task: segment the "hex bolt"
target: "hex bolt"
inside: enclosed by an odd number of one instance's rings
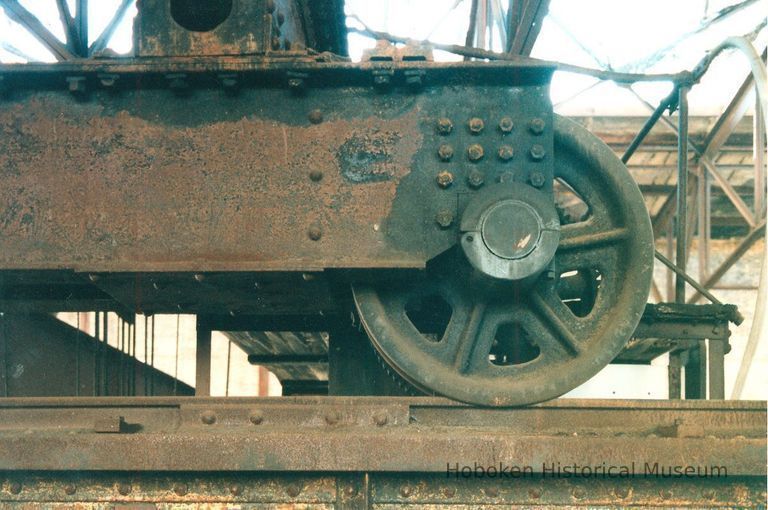
[[[454,497],[456,493],[456,489],[453,487],[446,487],[443,489],[443,493],[445,497],[450,498]]]
[[[173,489],[174,493],[178,496],[184,496],[187,494],[188,490],[187,485],[183,483],[179,483],[175,485],[174,485]]]
[[[399,492],[402,497],[406,498],[410,497],[412,493],[412,489],[409,485],[405,484],[400,487]]]
[[[473,169],[468,173],[467,180],[469,185],[474,188],[478,188],[484,184],[484,174],[481,170]]]
[[[439,158],[443,161],[449,161],[453,158],[454,151],[452,146],[447,144],[441,144],[438,149],[438,154]]]
[[[467,153],[470,160],[474,162],[478,161],[483,158],[484,154],[483,147],[479,144],[473,144],[468,147]]]
[[[309,238],[314,241],[317,241],[321,239],[322,235],[322,230],[319,226],[315,225],[314,225],[309,228],[307,233]]]
[[[262,412],[258,410],[257,410],[255,411],[254,411],[250,414],[249,419],[250,423],[257,425],[261,424],[264,420],[264,416]]]
[[[498,157],[503,161],[508,161],[513,158],[514,154],[514,148],[509,145],[504,144],[499,147],[498,152]]]
[[[533,172],[530,176],[530,181],[532,186],[539,188],[543,186],[545,182],[545,178],[543,174],[539,172]]]
[[[374,423],[378,426],[383,426],[387,424],[388,422],[388,418],[387,414],[383,413],[379,413],[374,416]]]
[[[529,126],[529,130],[535,135],[539,135],[543,134],[545,127],[545,121],[540,118],[535,118],[530,121]]]
[[[435,220],[440,227],[444,229],[448,228],[453,224],[454,218],[453,214],[450,210],[444,209],[438,212],[435,217]]]
[[[391,77],[388,75],[381,74],[374,77],[374,86],[380,88],[380,89],[385,88],[389,86],[391,82]]]
[[[321,110],[319,109],[314,109],[308,113],[308,118],[311,124],[318,124],[322,122],[323,120],[323,114]]]
[[[543,160],[546,155],[546,152],[543,146],[539,144],[534,144],[530,150],[530,154],[531,158],[535,161],[539,161]]]
[[[242,486],[238,484],[232,484],[229,488],[230,493],[234,496],[238,496],[242,494]]]
[[[76,95],[82,95],[86,93],[87,89],[86,82],[86,78],[83,76],[72,76],[66,78],[68,85],[69,92]]]
[[[132,489],[131,484],[123,482],[117,485],[116,489],[119,494],[123,496],[126,496],[131,493]]]
[[[437,122],[437,129],[438,133],[442,135],[446,135],[451,133],[453,129],[453,124],[451,120],[445,117],[440,117]]]
[[[64,490],[65,494],[70,495],[70,496],[75,494],[76,490],[76,486],[75,485],[70,483],[71,484],[67,484],[64,486]]]
[[[338,412],[334,411],[329,411],[325,413],[324,418],[327,424],[329,425],[333,425],[337,424],[340,420],[340,416]]]
[[[499,122],[499,128],[502,133],[510,133],[514,127],[514,123],[511,117],[506,116],[501,118]]]
[[[301,492],[301,491],[300,487],[294,484],[290,484],[286,489],[286,493],[291,497],[294,498],[298,496]]]
[[[344,494],[345,496],[350,498],[356,496],[358,492],[356,487],[352,486],[353,485],[349,485],[344,488]]]
[[[528,491],[528,494],[529,498],[534,499],[539,499],[541,496],[541,490],[537,488],[533,488]]]
[[[579,500],[584,498],[586,494],[584,489],[580,487],[577,487],[572,490],[572,495],[574,499],[578,499]]]
[[[475,135],[479,134],[483,131],[484,127],[484,123],[482,119],[475,117],[469,120],[468,125],[470,132]]]
[[[200,418],[202,422],[203,423],[207,425],[211,425],[215,423],[217,418],[216,419],[216,415],[213,411],[209,410],[208,410],[201,412]]]
[[[309,175],[310,179],[314,182],[318,182],[322,180],[323,176],[323,172],[318,170],[312,170]]]
[[[498,182],[501,183],[510,183],[514,182],[514,176],[513,172],[509,171],[505,172],[503,172],[498,178]]]
[[[444,170],[438,173],[436,179],[438,184],[441,188],[445,189],[451,186],[453,182],[454,178],[452,173]]]
[[[22,489],[22,485],[19,481],[14,481],[9,483],[9,490],[11,494],[15,494],[15,495],[20,493]]]
[[[484,490],[485,494],[490,497],[496,497],[500,494],[498,488],[494,487],[490,486],[492,487],[486,487]]]

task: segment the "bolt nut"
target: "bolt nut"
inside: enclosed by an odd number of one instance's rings
[[[73,484],[67,484],[64,486],[64,490],[65,494],[70,495],[74,495],[76,491],[76,486]]]
[[[470,187],[477,188],[484,184],[484,174],[481,170],[473,169],[468,173],[467,180]]]
[[[540,118],[535,118],[530,121],[529,126],[529,130],[535,135],[540,135],[544,132],[545,126],[545,121]]]
[[[358,492],[357,488],[351,485],[349,485],[345,487],[343,492],[346,497],[351,497],[349,498],[356,496]]]
[[[503,172],[498,178],[498,182],[503,184],[504,183],[510,183],[514,182],[514,176],[513,172],[509,171],[505,172]]]
[[[543,186],[545,182],[545,178],[543,174],[539,172],[533,172],[530,176],[530,181],[532,186],[539,188]]]
[[[297,497],[301,492],[301,488],[294,484],[290,484],[286,489],[286,493],[291,497]]]
[[[264,420],[264,416],[262,412],[260,411],[255,411],[250,414],[249,419],[250,423],[257,425],[261,424]]]
[[[121,495],[125,496],[131,493],[132,489],[131,484],[127,483],[119,483],[116,488],[117,492]]]
[[[533,488],[528,491],[528,494],[529,498],[534,499],[538,499],[540,498],[542,494],[540,489],[536,488]]]
[[[408,485],[402,485],[399,490],[400,495],[405,498],[410,497],[412,494],[412,488]]]
[[[629,495],[629,488],[625,487],[616,487],[613,491],[614,496],[619,499],[624,499],[628,497]]]
[[[447,144],[441,144],[438,149],[438,154],[439,158],[443,161],[449,161],[453,158],[454,151],[452,146]]]
[[[387,414],[383,413],[381,413],[374,416],[374,423],[378,426],[383,426],[387,424],[388,422],[388,418]]]
[[[216,419],[216,415],[213,411],[207,410],[202,412],[200,417],[202,422],[207,425],[211,425],[215,423],[217,418]]]
[[[14,481],[9,483],[9,490],[11,494],[18,494],[20,493],[22,489],[22,485],[19,481]]]
[[[484,127],[484,123],[482,119],[475,117],[469,120],[468,125],[469,129],[472,134],[479,134],[483,131]]]
[[[531,158],[535,161],[539,161],[543,160],[546,155],[546,152],[543,146],[539,144],[534,144],[530,150],[530,154]]]
[[[451,133],[453,129],[453,123],[449,118],[443,117],[438,119],[437,124],[437,129],[438,133],[442,135],[446,135]]]
[[[501,118],[499,122],[499,128],[502,133],[510,133],[514,127],[514,123],[511,117],[506,116]]]
[[[238,484],[232,484],[229,488],[230,493],[234,496],[238,496],[242,494],[242,486]]]
[[[514,155],[514,148],[509,145],[504,144],[500,146],[498,150],[498,157],[503,161],[509,161]]]
[[[454,218],[454,214],[449,210],[445,209],[440,211],[435,215],[435,220],[440,227],[445,229],[449,227],[453,224]]]
[[[500,494],[498,488],[494,487],[486,487],[484,490],[485,494],[490,497],[496,497]]]
[[[187,485],[183,483],[180,483],[175,485],[173,489],[174,493],[178,496],[184,496],[188,493],[188,489]]]
[[[322,122],[323,120],[323,115],[322,111],[318,109],[313,109],[315,110],[310,111],[308,115],[308,120],[313,124],[318,124]]]
[[[453,487],[445,487],[442,491],[445,497],[450,498],[454,497],[456,493],[456,489]]]
[[[583,499],[586,495],[586,493],[584,489],[580,487],[577,487],[572,490],[572,497],[575,499]]]
[[[483,158],[484,154],[483,147],[479,144],[473,144],[469,146],[467,151],[468,157],[471,161],[478,161]]]
[[[312,170],[309,175],[310,179],[314,182],[318,182],[322,180],[323,176],[323,172],[318,170]]]
[[[442,171],[437,174],[437,184],[442,188],[447,188],[451,186],[453,182],[454,178],[452,173],[448,171]]]
[[[310,240],[317,241],[321,239],[322,235],[322,230],[319,226],[315,225],[309,227],[307,234]]]

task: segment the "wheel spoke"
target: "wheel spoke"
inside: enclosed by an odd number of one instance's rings
[[[458,309],[452,317],[443,339],[448,358],[459,373],[467,373],[478,364],[478,357],[485,355],[484,350],[490,351],[490,346],[493,334],[488,334],[488,322],[487,303],[479,302],[470,308]]]
[[[537,291],[531,292],[531,305],[545,324],[564,348],[572,355],[577,356],[583,351],[578,340],[567,325],[548,302]]]
[[[629,230],[626,228],[614,228],[609,230],[597,232],[589,232],[586,228],[580,227],[570,228],[567,226],[562,229],[562,236],[558,247],[558,251],[578,250],[586,250],[601,246],[613,244],[623,241],[629,237]]]

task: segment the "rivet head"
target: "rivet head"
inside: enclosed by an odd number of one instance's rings
[[[352,486],[353,485],[349,485],[344,488],[344,495],[348,497],[352,497],[356,496],[358,492],[356,487]]]
[[[532,499],[539,499],[541,496],[541,490],[537,488],[533,488],[528,491],[528,496]]]
[[[327,411],[324,416],[326,423],[330,425],[334,425],[338,423],[340,420],[340,416],[338,412],[334,411]]]
[[[322,180],[323,176],[323,172],[318,170],[312,170],[309,175],[310,179],[314,182],[318,182]]]
[[[194,280],[198,282],[202,282],[205,278],[205,275],[200,273],[196,273],[198,274],[194,274]]]
[[[215,423],[216,421],[216,414],[212,411],[208,410],[201,412],[200,418],[203,423],[207,425],[211,425]]]
[[[454,152],[453,147],[447,144],[441,144],[438,149],[438,154],[439,158],[443,161],[450,161],[453,156]]]
[[[130,494],[132,489],[131,484],[127,483],[119,483],[116,488],[117,492],[121,495],[125,496],[129,494]]]
[[[439,134],[446,135],[451,133],[453,129],[453,123],[449,118],[443,117],[438,119],[437,124],[437,130]]]
[[[437,174],[437,184],[442,188],[447,188],[451,186],[453,182],[454,178],[452,173],[448,171],[442,171]]]
[[[286,493],[291,497],[297,497],[301,492],[301,491],[300,487],[294,484],[290,484],[286,489]]]
[[[400,487],[399,492],[402,497],[406,498],[411,496],[412,494],[412,489],[409,485],[405,484]]]
[[[66,495],[71,495],[75,494],[76,490],[76,486],[73,484],[66,484],[64,487],[64,491]]]
[[[532,186],[539,188],[543,186],[545,182],[545,178],[543,174],[539,172],[533,172],[530,177],[530,181]]]
[[[499,122],[499,128],[502,133],[509,133],[513,130],[514,126],[513,120],[510,117],[506,116],[501,118]]]
[[[442,492],[443,492],[444,496],[448,498],[452,498],[456,493],[456,489],[453,487],[445,487]]]
[[[454,220],[454,215],[450,210],[444,209],[438,212],[435,217],[435,220],[441,228],[446,228],[450,227]]]
[[[498,488],[494,487],[486,487],[484,490],[485,494],[490,497],[497,497],[499,494]]]
[[[513,147],[505,144],[500,146],[498,150],[498,157],[503,161],[507,161],[513,158],[514,154]]]
[[[619,498],[620,499],[624,499],[628,497],[629,493],[629,489],[626,487],[616,487],[613,491],[615,497]]]
[[[387,424],[388,422],[388,418],[387,414],[383,413],[379,413],[381,414],[376,414],[374,417],[374,423],[378,426],[383,426]]]
[[[471,161],[478,161],[483,158],[484,154],[483,147],[479,144],[473,144],[469,146],[467,151],[468,157]]]
[[[321,239],[322,235],[322,230],[319,226],[315,225],[311,226],[310,226],[307,232],[308,237],[313,241],[317,241]]]
[[[258,411],[253,411],[249,416],[249,420],[251,424],[257,425],[261,424],[264,420],[264,416],[262,412],[257,410]]]
[[[179,483],[174,486],[173,490],[175,494],[179,496],[183,496],[187,494],[188,490],[187,485],[183,483]]]
[[[534,144],[530,150],[530,154],[531,158],[535,161],[540,161],[544,159],[546,155],[546,152],[543,146],[539,144]]]
[[[313,124],[318,124],[322,122],[323,120],[323,115],[322,111],[318,109],[313,109],[315,110],[310,111],[308,115],[308,120]]]
[[[234,496],[238,496],[242,494],[242,488],[243,487],[238,484],[232,484],[229,488],[230,493]]]
[[[9,483],[9,489],[10,493],[14,494],[18,494],[22,491],[22,486],[20,482],[14,481]]]
[[[577,487],[572,490],[572,494],[573,498],[578,499],[582,499],[584,498],[586,494],[584,489],[580,487]]]
[[[469,120],[468,125],[470,132],[474,134],[479,134],[483,131],[484,127],[484,123],[482,119],[475,117]]]
[[[545,121],[540,118],[535,118],[530,121],[529,126],[529,130],[535,135],[540,135],[544,132],[545,126]]]
[[[484,174],[481,170],[473,169],[468,173],[467,180],[470,187],[477,188],[484,184]]]

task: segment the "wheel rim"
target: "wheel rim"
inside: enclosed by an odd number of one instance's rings
[[[555,258],[556,274],[543,275],[530,285],[475,286],[471,270],[458,249],[452,249],[431,262],[421,278],[405,282],[353,285],[353,294],[360,318],[375,348],[386,362],[408,382],[429,393],[435,393],[473,404],[500,406],[522,405],[555,398],[584,382],[610,362],[622,349],[641,317],[649,290],[653,260],[652,230],[641,193],[624,166],[606,145],[571,120],[555,117],[555,178],[588,206],[588,219],[563,226]],[[442,316],[430,318],[442,306]]]

